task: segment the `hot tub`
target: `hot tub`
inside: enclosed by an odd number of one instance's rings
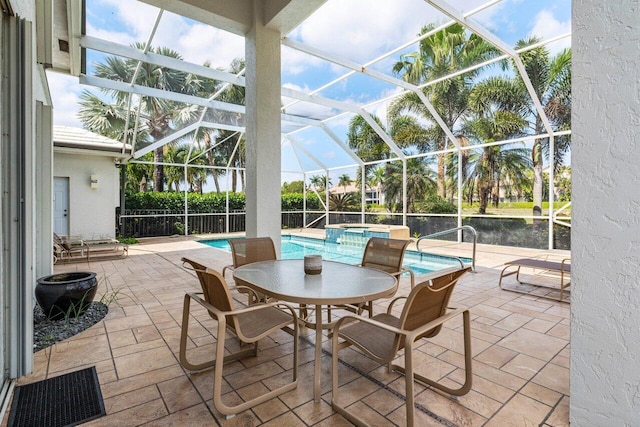
[[[326,242],[337,243],[348,245],[363,246],[369,238],[374,237],[388,238],[406,240],[410,239],[408,226],[394,225],[372,224],[331,224],[325,226]]]

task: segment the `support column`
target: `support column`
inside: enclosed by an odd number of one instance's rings
[[[638,220],[638,207],[640,203],[640,157],[638,151],[638,138],[640,131],[640,67],[638,0],[607,2],[595,0],[577,0],[573,2],[572,21],[573,30],[572,173],[572,245],[570,407],[570,423],[575,426],[637,426],[640,419],[640,365],[638,361],[640,308],[640,224]]]
[[[246,85],[245,93],[246,105],[246,178],[246,237],[269,236],[274,240],[277,253],[280,254],[281,230],[281,111],[281,52],[280,39],[281,35],[278,31],[266,28],[263,23],[263,2],[253,0],[253,25],[245,39]]]

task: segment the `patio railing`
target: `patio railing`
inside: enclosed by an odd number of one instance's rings
[[[241,232],[245,231],[245,211],[202,213],[187,213],[180,211],[150,210],[126,210],[125,214],[117,215],[118,235],[129,237],[150,237],[175,235]],[[462,226],[470,226],[477,230],[477,243],[540,249],[548,249],[549,229],[549,217],[532,217],[477,215],[462,216]],[[406,223],[412,237],[416,238],[458,227],[458,216],[454,214],[427,214],[414,213],[407,214]],[[329,223],[361,223],[364,216],[364,222],[374,224],[403,225],[403,214],[389,213],[329,212]],[[326,213],[321,211],[282,211],[282,229],[288,229],[309,227],[323,229],[327,222]],[[553,248],[570,250],[570,228],[554,222]],[[457,241],[457,234],[452,234],[437,237],[442,240]],[[465,233],[462,241],[472,242],[471,236]]]
[[[127,210],[125,214],[116,214],[116,221],[119,235],[129,237],[150,237],[191,234],[213,234],[245,231],[245,211],[218,212],[208,213],[187,213],[180,211],[158,210]],[[282,228],[302,228],[304,224],[304,215],[303,211],[282,212]],[[307,222],[312,221],[321,215],[307,212]],[[319,227],[324,228],[324,221],[317,223]]]

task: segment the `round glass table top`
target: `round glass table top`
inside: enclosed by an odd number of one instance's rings
[[[285,301],[319,305],[353,303],[364,302],[391,295],[396,291],[398,283],[395,277],[382,271],[331,261],[322,260],[322,274],[312,275],[304,274],[304,260],[279,260],[253,263],[238,267],[234,272],[234,277],[238,285],[246,285],[256,290]]]

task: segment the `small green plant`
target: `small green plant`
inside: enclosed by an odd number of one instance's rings
[[[100,296],[99,303],[106,305],[107,307],[114,303],[120,305],[119,301],[121,297],[125,297],[136,303],[133,297],[129,295],[122,293],[120,289],[115,289],[111,284],[108,277],[105,275],[103,280],[105,289],[103,294]]]
[[[90,302],[85,302],[87,295],[90,291],[88,290],[83,296],[77,304],[71,304],[65,313],[64,317],[65,321],[65,325],[69,325],[72,318],[76,318],[84,314],[89,307]]]
[[[421,234],[418,232],[414,232],[413,234],[413,238],[416,239],[420,238]]]
[[[175,223],[174,224],[174,229],[176,230],[177,234],[183,235],[185,233],[185,229],[184,224],[177,222]]]
[[[117,238],[118,241],[124,244],[126,244],[130,245],[139,243],[138,239],[134,237],[124,237],[122,236]]]

